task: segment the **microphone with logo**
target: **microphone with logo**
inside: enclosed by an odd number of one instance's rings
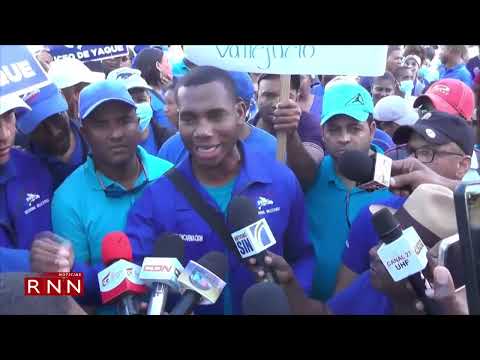
[[[428,264],[426,247],[413,227],[410,227],[402,231],[400,223],[398,221],[386,207],[371,215],[374,228],[380,239],[383,243],[377,251],[379,257],[394,281],[399,281],[407,278],[416,294],[417,298],[422,302],[426,313],[432,315],[436,315],[441,313],[439,305],[434,301],[426,296],[425,292],[427,288],[431,288],[430,283],[422,272]]]
[[[242,309],[244,315],[290,315],[291,311],[287,297],[280,286],[271,282],[261,282],[253,285],[246,290],[242,299]]]
[[[228,269],[228,261],[225,255],[219,252],[213,251],[204,255],[198,262],[190,261],[178,279],[181,288],[182,296],[169,315],[186,315],[191,313],[193,309],[197,304],[206,305],[214,304],[220,296],[226,284],[224,280]]]
[[[339,172],[349,179],[356,182],[358,187],[367,191],[374,191],[381,188],[389,187],[390,185],[391,171],[393,160],[383,154],[377,153],[371,158],[367,153],[355,150],[348,150],[339,159]]]
[[[156,240],[153,257],[145,257],[142,266],[140,274],[140,279],[144,281],[151,289],[151,293],[147,311],[147,315],[159,315],[163,314],[168,294],[170,289],[176,292],[179,292],[178,278],[184,269],[180,261],[184,254],[184,243],[178,234],[166,233]]]
[[[256,264],[262,267],[265,272],[265,281],[278,282],[275,272],[263,261],[266,254],[266,250],[276,243],[275,238],[265,218],[259,219],[257,209],[248,197],[242,196],[236,196],[231,201],[228,207],[227,214],[227,222],[233,231],[231,237],[239,254],[242,259],[248,259],[252,257],[256,259]]]
[[[148,289],[145,285],[143,281],[139,279],[140,267],[132,262],[132,249],[128,238],[125,233],[116,231],[108,234],[102,239],[102,260],[107,267],[98,274],[98,278],[102,302],[104,304],[117,303],[119,315],[134,315],[138,313],[137,308],[137,304],[134,296],[146,293]]]

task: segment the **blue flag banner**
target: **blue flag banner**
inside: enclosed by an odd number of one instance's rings
[[[51,83],[48,78],[44,70],[36,58],[25,45],[0,45],[0,97],[10,94],[22,95],[36,89],[40,88]]]
[[[127,45],[48,45],[50,52],[54,58],[56,60],[67,57],[75,58],[83,62],[101,60],[121,56],[128,55],[128,49]]]

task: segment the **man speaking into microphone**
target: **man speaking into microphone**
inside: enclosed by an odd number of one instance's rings
[[[303,289],[309,294],[312,279],[313,265],[313,253],[306,231],[303,193],[293,172],[286,166],[253,149],[239,138],[246,111],[244,103],[235,96],[235,85],[227,72],[210,66],[202,66],[194,69],[181,80],[175,93],[179,111],[179,129],[182,140],[189,152],[189,156],[174,169],[200,197],[223,221],[231,198],[242,195],[251,200],[260,218],[266,218],[277,243],[269,249],[281,255],[291,264]],[[168,174],[146,189],[129,213],[125,231],[131,241],[135,260],[152,255],[155,238],[162,232],[178,233],[186,243],[184,261],[196,260],[211,251],[218,251],[228,255],[229,271],[225,280],[227,284],[216,304],[194,308],[195,314],[240,314],[243,293],[255,282],[255,276],[229,248],[232,241],[228,236],[220,236],[198,212],[174,184]],[[296,116],[296,107],[278,109],[274,116],[281,118]]]

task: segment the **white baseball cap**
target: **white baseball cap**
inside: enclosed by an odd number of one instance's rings
[[[133,88],[142,88],[152,90],[152,89],[141,75],[141,71],[137,69],[127,67],[123,67],[114,70],[109,73],[106,80],[118,80],[123,82],[127,88],[129,90]]]
[[[1,96],[0,99],[0,115],[1,115],[11,110],[16,109],[26,109],[30,111],[31,111],[31,108],[18,96],[13,94],[8,94],[10,95]]]
[[[56,60],[51,63],[48,75],[50,79],[58,88],[62,89],[81,83],[88,83],[90,84],[105,79],[105,74],[100,72],[93,72],[84,64],[80,60],[72,58],[64,58],[62,59]]]
[[[375,106],[373,116],[376,121],[393,122],[401,126],[411,126],[415,124],[419,118],[417,111],[415,111],[411,103],[406,99],[396,95],[390,95],[392,96],[387,96],[379,100]]]

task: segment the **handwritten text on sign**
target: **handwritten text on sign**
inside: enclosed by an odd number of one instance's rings
[[[284,74],[312,74],[377,76],[384,73],[386,62],[387,46],[381,45],[205,45],[184,46],[184,51],[188,60],[198,65],[210,65],[219,67],[226,70],[233,71]]]

